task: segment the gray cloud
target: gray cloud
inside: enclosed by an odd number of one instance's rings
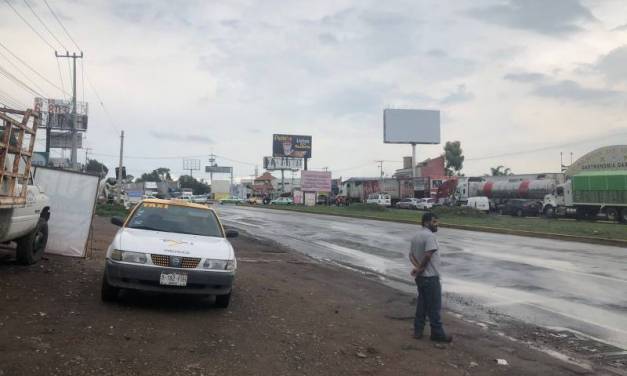
[[[318,37],[319,41],[323,44],[330,45],[337,44],[338,42],[337,38],[332,34],[330,33],[321,33],[323,34],[319,34]]]
[[[192,134],[188,133],[183,130],[179,133],[170,132],[164,131],[153,131],[148,132],[151,136],[162,141],[177,142],[193,143],[212,144],[215,142],[212,139],[204,135],[198,134]]]
[[[544,81],[548,78],[546,75],[539,73],[526,72],[522,73],[512,73],[504,75],[504,79],[517,82],[534,83]]]
[[[627,24],[626,24],[619,26],[614,28],[614,29],[611,30],[614,31],[627,31]]]
[[[485,22],[492,23],[507,27],[537,32],[543,34],[556,35],[575,32],[582,30],[581,23],[596,20],[591,12],[577,0],[510,0],[504,4],[472,9],[468,13],[472,16]]]
[[[456,104],[470,101],[474,98],[474,94],[468,91],[465,84],[462,84],[457,87],[456,91],[451,93],[445,97],[439,102],[442,104]]]
[[[601,73],[611,82],[627,82],[627,44],[611,51],[607,54],[599,58],[594,68]]]
[[[443,58],[448,56],[448,54],[444,51],[440,49],[432,49],[428,51],[427,50],[427,54],[432,57],[439,58]]]
[[[614,90],[590,88],[584,87],[572,80],[564,80],[560,81],[540,84],[534,89],[533,93],[538,96],[543,97],[562,99],[567,99],[577,101],[584,101],[589,102],[593,101],[597,102],[601,101],[601,102],[619,98],[623,93]]]

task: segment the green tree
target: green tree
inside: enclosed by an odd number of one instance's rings
[[[181,175],[178,180],[180,188],[191,188],[195,195],[205,194],[210,192],[210,187],[209,185],[199,181],[193,177],[189,175]]]
[[[101,176],[101,177],[105,177],[107,174],[109,170],[104,164],[94,159],[89,159],[86,165],[85,166],[85,171],[88,172],[97,174]]]
[[[161,167],[156,169],[149,173],[143,173],[140,177],[136,179],[136,182],[153,182],[172,181],[170,173],[170,169]]]
[[[445,157],[445,169],[447,176],[453,176],[455,175],[460,176],[460,171],[462,170],[465,157],[463,156],[463,152],[460,141],[447,141],[444,147]]]
[[[491,172],[492,176],[506,176],[513,175],[510,168],[505,168],[504,166],[500,165],[494,168],[491,168]]]

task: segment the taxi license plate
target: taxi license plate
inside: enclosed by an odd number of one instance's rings
[[[160,284],[162,285],[181,286],[186,286],[187,284],[187,275],[185,274],[171,273],[161,273],[160,278]]]

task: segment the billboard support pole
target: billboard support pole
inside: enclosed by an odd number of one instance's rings
[[[416,179],[416,143],[411,143],[412,149],[412,179],[413,195],[411,196],[415,197],[416,187],[415,183]]]
[[[280,170],[281,172],[281,193],[285,193],[284,184],[284,171],[286,170],[282,169]]]
[[[307,161],[308,163],[308,158],[304,158],[304,169],[305,171],[308,170],[308,165]]]

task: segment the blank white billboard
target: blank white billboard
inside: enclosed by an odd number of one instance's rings
[[[37,167],[34,176],[35,183],[41,187],[49,198],[51,215],[48,222],[49,232],[46,253],[57,254],[67,256],[84,257],[93,216],[100,178],[97,176],[70,171]]]
[[[430,144],[439,144],[441,139],[440,134],[440,111],[434,110],[397,109],[384,109],[384,143]]]

